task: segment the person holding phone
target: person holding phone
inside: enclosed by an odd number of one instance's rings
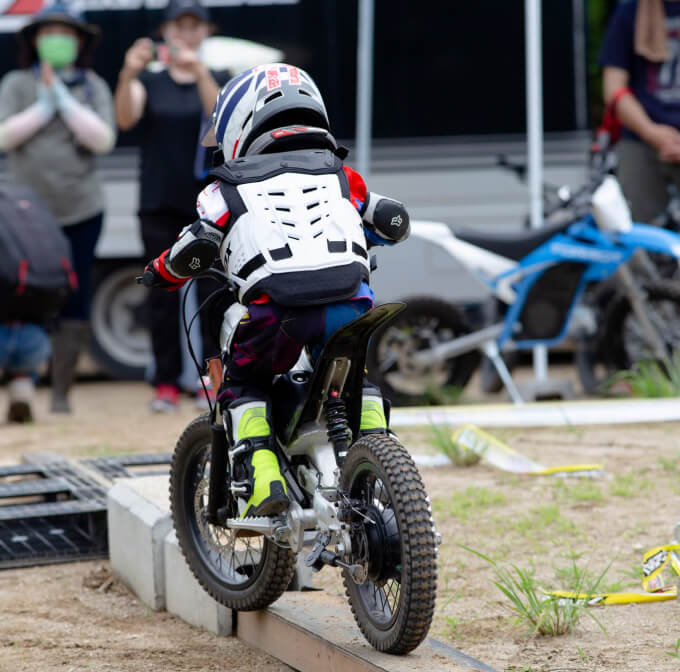
[[[214,32],[207,10],[195,0],[171,0],[159,30],[164,42],[158,46],[149,38],[138,39],[127,51],[115,94],[116,119],[122,131],[140,125],[141,169],[139,211],[142,238],[147,257],[172,245],[179,231],[194,219],[196,195],[205,184],[205,150],[200,145],[201,127],[211,113],[220,88],[231,77],[228,72],[213,72],[198,58],[201,43]],[[153,412],[173,411],[177,406],[182,362],[179,319],[179,298],[177,293],[149,292],[149,302],[152,348],[155,360]],[[165,67],[155,72],[146,68],[154,60],[166,61]],[[208,336],[203,328],[204,354],[210,349]],[[203,299],[205,287],[199,282],[199,298]]]

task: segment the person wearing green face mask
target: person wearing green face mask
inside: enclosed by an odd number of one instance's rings
[[[74,269],[78,278],[78,287],[62,313],[59,325],[52,338],[52,412],[66,412],[70,410],[67,393],[72,382],[78,355],[89,334],[89,312],[91,277],[95,247],[102,228],[104,201],[102,188],[95,164],[95,155],[111,152],[116,140],[112,95],[106,83],[87,66],[100,32],[98,28],[86,23],[78,14],[58,0],[35,16],[18,34],[23,68],[7,73],[0,83],[0,150],[8,153],[10,178],[14,183],[30,186],[50,208],[71,244]]]
[[[73,65],[76,59],[78,51],[78,40],[74,35],[50,32],[46,34],[43,29],[43,33],[36,40],[36,49],[41,62],[49,64],[55,69],[61,69],[65,67]]]

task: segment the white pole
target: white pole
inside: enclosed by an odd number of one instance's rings
[[[374,17],[374,0],[358,0],[359,4],[358,30],[357,67],[356,109],[356,149],[357,159],[356,164],[358,172],[366,178],[370,169],[371,133],[372,119],[373,57]]]
[[[542,88],[541,0],[525,0],[526,86],[527,133],[528,155],[528,180],[530,204],[530,222],[532,228],[540,228],[543,223],[543,108]],[[547,380],[547,347],[538,345],[534,350],[534,368],[535,378],[540,381]]]

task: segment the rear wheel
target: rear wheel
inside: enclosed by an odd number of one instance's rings
[[[343,570],[345,588],[356,622],[369,643],[380,651],[395,654],[405,654],[417,647],[428,634],[434,610],[436,587],[436,553],[434,528],[427,496],[419,473],[409,454],[399,442],[390,436],[376,434],[360,438],[351,448],[343,466],[341,488],[358,511],[352,524],[352,562],[362,565],[366,579],[359,585]]]
[[[192,572],[204,589],[217,601],[232,609],[245,611],[262,609],[275,601],[286,589],[292,578],[295,568],[295,554],[274,544],[262,536],[241,536],[235,531],[207,522],[208,489],[210,476],[211,432],[210,415],[201,416],[188,425],[178,441],[173,456],[170,477],[170,499],[172,516],[180,548]]]
[[[428,297],[417,297],[405,300],[408,306],[391,321],[372,336],[367,355],[367,366],[370,379],[380,387],[384,395],[397,405],[413,405],[445,402],[447,395],[442,393],[442,388],[451,387],[460,390],[466,386],[479,362],[480,356],[476,350],[434,365],[420,366],[413,361],[414,354],[471,332],[466,319],[458,307],[446,301]]]

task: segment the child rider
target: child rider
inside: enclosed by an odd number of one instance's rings
[[[403,241],[409,234],[409,216],[401,203],[368,191],[361,176],[343,163],[346,154],[331,135],[323,99],[313,80],[303,69],[278,63],[251,68],[229,81],[220,91],[212,116],[212,127],[202,142],[207,146],[217,146],[228,160],[211,174],[217,179],[200,193],[197,204],[198,220],[184,228],[175,244],[145,267],[154,274],[154,285],[175,291],[191,277],[210,267],[218,256],[237,291],[241,314],[225,364],[225,376],[218,398],[224,410],[224,420],[231,447],[232,492],[239,496],[241,516],[276,516],[288,507],[287,488],[280,470],[271,428],[268,393],[275,375],[287,372],[296,363],[305,345],[321,347],[335,330],[372,308],[374,295],[368,285],[370,265],[367,247]],[[361,431],[385,431],[386,423],[379,391],[369,387],[363,395]]]

